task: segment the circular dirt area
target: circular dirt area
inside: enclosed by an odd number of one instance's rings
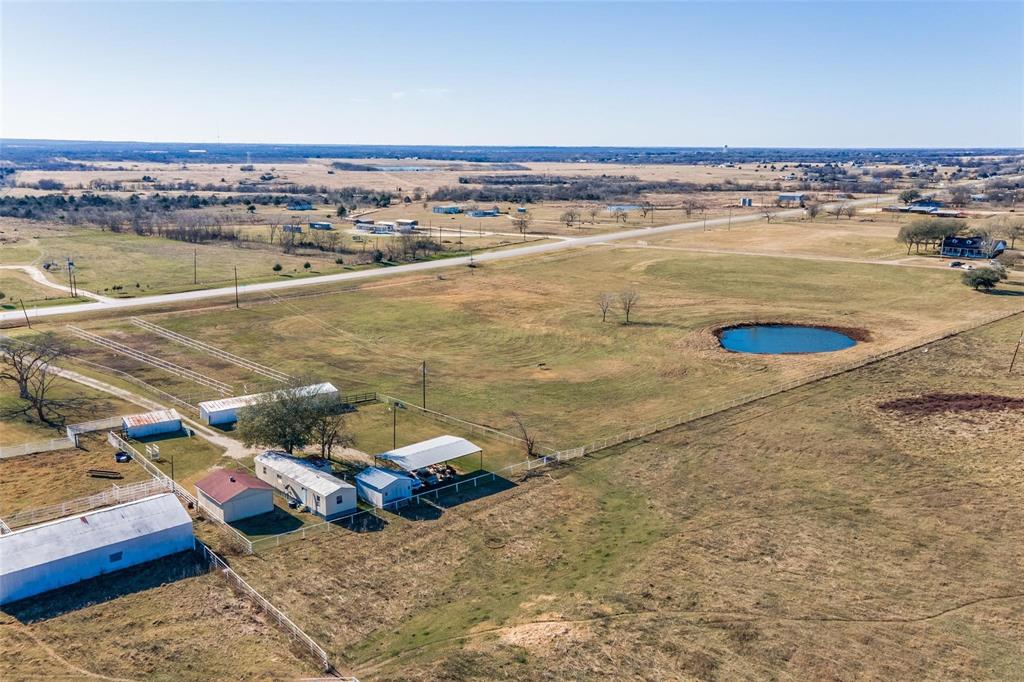
[[[733,352],[756,354],[799,354],[833,352],[856,346],[858,335],[834,328],[788,324],[745,324],[719,329],[716,334],[723,349]]]

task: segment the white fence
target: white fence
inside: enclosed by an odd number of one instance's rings
[[[113,432],[108,432],[108,443],[114,447],[131,454],[133,460],[139,464],[145,469],[156,479],[167,482],[169,489],[194,508],[199,509],[198,499],[185,488],[165,474],[154,464],[129,443]],[[219,521],[212,517],[205,517],[218,525],[223,531],[229,541],[245,554],[249,554],[253,552],[252,542],[238,531],[229,525]]]
[[[135,500],[162,492],[170,491],[172,488],[167,480],[153,479],[120,487],[115,484],[109,490],[86,497],[70,500],[60,503],[14,513],[5,517],[4,521],[10,529],[31,525],[98,508]]]
[[[69,425],[65,428],[69,438],[75,439],[79,434],[107,430],[117,428],[122,425],[122,416],[111,417]]]
[[[0,459],[4,459],[39,453],[76,447],[76,443],[73,439],[65,437],[43,441],[27,443],[0,448]]]
[[[310,651],[316,659],[325,673],[332,671],[333,667],[326,651],[292,621],[279,609],[252,587],[233,570],[227,564],[223,559],[203,543],[196,542],[205,559],[228,581],[231,586],[246,596],[279,625],[290,637]]]
[[[121,379],[152,393],[192,413],[198,413],[198,409],[191,401],[196,401],[208,399],[210,395],[203,395],[179,397],[166,392],[130,374],[86,359],[75,355],[72,361],[95,369],[102,373],[114,375]]]

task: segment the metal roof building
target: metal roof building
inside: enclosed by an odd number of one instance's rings
[[[304,459],[293,457],[281,452],[268,451],[253,458],[257,477],[280,491],[288,497],[307,507],[313,512],[329,520],[356,511],[356,490],[354,486],[328,473],[321,471]]]
[[[191,518],[172,493],[161,494],[32,526],[0,536],[0,604],[12,602],[66,586],[104,574],[194,548],[194,538]]]
[[[472,454],[480,453],[482,449],[464,438],[448,435],[444,435],[377,455],[380,459],[390,461],[407,471],[414,471]]]
[[[281,391],[274,392],[246,395],[206,401],[198,403],[201,419],[210,425],[227,424],[237,421],[237,414],[239,409],[255,404],[265,396],[279,395]],[[308,395],[337,395],[339,390],[330,383],[326,382],[303,387],[301,390]]]
[[[373,467],[368,467],[355,476],[357,495],[368,503],[380,508],[411,497],[413,490],[414,480],[412,476],[401,472]]]
[[[246,472],[226,469],[218,469],[195,483],[199,504],[207,513],[223,522],[227,523],[274,511],[273,486]]]
[[[173,433],[181,430],[181,416],[173,409],[168,409],[122,417],[122,427],[126,435],[130,438],[138,438],[165,433]]]

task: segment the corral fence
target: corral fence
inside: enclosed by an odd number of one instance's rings
[[[163,492],[172,490],[167,480],[152,479],[123,486],[113,485],[111,489],[92,495],[38,508],[21,511],[5,516],[4,521],[10,529],[31,525],[99,508],[136,500]]]
[[[192,401],[198,402],[209,397],[201,395],[197,396],[188,395],[183,398],[166,392],[126,372],[97,363],[76,355],[72,357],[73,362],[95,369],[102,373],[114,375],[123,380],[156,395],[193,414],[198,414],[198,409]]]
[[[133,460],[138,463],[157,480],[165,481],[169,489],[194,509],[199,510],[200,506],[197,498],[184,487],[169,477],[134,447],[114,432],[108,432],[108,443],[114,447],[130,454]],[[251,541],[231,526],[208,515],[205,517],[220,527],[231,544],[244,553],[250,555],[253,551]]]
[[[232,587],[250,600],[267,615],[297,643],[304,647],[314,656],[325,673],[334,670],[328,654],[323,648],[292,621],[279,609],[249,584],[236,572],[215,552],[203,543],[197,541],[198,550],[214,571],[218,571]]]
[[[70,438],[65,437],[4,447],[0,447],[0,459],[4,459],[39,453],[76,447],[76,441]]]
[[[0,459],[4,459],[26,455],[72,448],[79,446],[78,436],[83,433],[105,430],[116,427],[121,425],[122,416],[121,416],[68,425],[65,427],[66,437],[28,443],[0,448]]]

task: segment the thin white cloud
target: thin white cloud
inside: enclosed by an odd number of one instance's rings
[[[404,98],[405,94],[406,94],[405,91],[397,91],[391,93],[391,98],[394,99],[400,99]]]
[[[448,88],[419,88],[418,91],[421,94],[440,98],[449,94],[453,91]]]

